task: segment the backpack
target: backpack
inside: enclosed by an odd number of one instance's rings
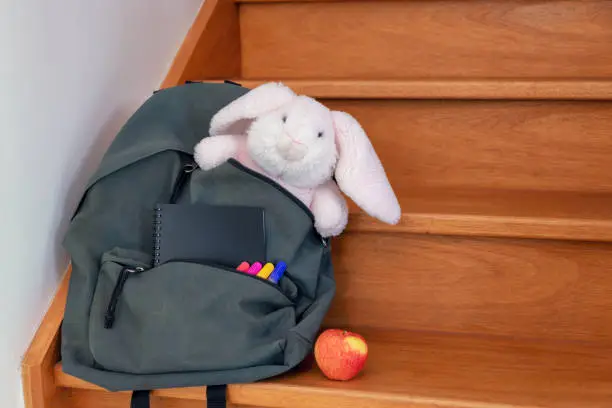
[[[105,154],[99,167],[89,182],[67,232],[64,244],[73,265],[62,329],[61,355],[64,372],[113,391],[132,390],[134,406],[148,406],[147,391],[158,388],[208,386],[209,399],[224,400],[224,384],[252,382],[281,374],[298,365],[309,353],[335,292],[329,242],[316,234],[311,211],[281,186],[231,160],[210,171],[202,171],[193,164],[192,149],[207,132],[211,118],[217,111],[250,90],[231,83],[191,83],[157,92],[144,103],[122,128]],[[152,268],[153,226],[154,205],[169,202],[207,204],[225,206],[253,205],[264,208],[268,259],[283,259],[289,267],[278,285],[249,275],[213,265],[171,261]],[[115,319],[109,324],[109,311]]]

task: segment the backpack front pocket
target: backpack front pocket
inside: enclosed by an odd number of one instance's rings
[[[142,265],[107,260],[102,265],[92,304],[89,329],[91,351],[97,363],[107,370],[135,374],[150,374],[191,371],[228,370],[263,365],[283,365],[287,332],[296,324],[295,308],[290,298],[297,289],[287,279],[281,287],[241,273],[214,266],[181,262],[172,262],[147,270],[140,269]]]

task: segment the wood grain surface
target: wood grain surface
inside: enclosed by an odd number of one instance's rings
[[[90,390],[75,388],[63,388],[57,399],[57,405],[52,408],[130,408],[130,394],[126,393],[108,392],[100,390]],[[150,408],[203,408],[206,406],[204,401],[205,389],[201,387],[197,390],[203,393],[200,399],[171,398],[154,396],[151,399],[151,403]],[[248,405],[238,405],[228,404],[228,408],[258,408]]]
[[[70,267],[61,282],[50,306],[44,317],[42,322],[24,356],[21,366],[21,371],[25,408],[56,408],[56,387],[53,372],[55,364],[59,360],[60,350],[60,327],[63,319],[71,271]]]
[[[389,225],[378,221],[364,213],[350,201],[350,217],[347,231],[358,232],[371,232],[432,234],[447,235],[532,238],[612,242],[612,193],[586,193],[546,191],[480,190],[461,188],[415,188],[399,197],[403,215],[398,225]]]
[[[238,13],[237,5],[231,0],[207,0],[203,5],[176,55],[169,71],[162,84],[162,89],[183,84],[185,81],[203,77],[225,79],[240,75],[240,47]]]
[[[577,1],[525,1],[521,0],[431,1],[422,0],[402,2],[298,2],[258,4],[244,3],[240,5],[240,27],[242,47],[242,77],[247,78],[359,79],[462,78],[609,78],[612,74],[612,3],[605,0]]]
[[[332,245],[337,291],[326,325],[330,327],[391,329],[396,330],[427,330],[499,335],[528,338],[545,338],[603,342],[612,341],[612,277],[612,245],[572,242],[427,236],[404,234],[376,234],[348,233]]]
[[[524,100],[612,100],[612,81],[606,80],[506,80],[501,79],[487,80],[335,80],[294,80],[281,81],[286,85],[298,93],[321,99],[427,99]],[[251,89],[264,83],[273,81],[273,79],[252,80],[234,77],[233,81]]]
[[[612,362],[610,348],[598,346],[584,347],[570,343],[515,341],[503,339],[420,333],[365,332],[369,347],[369,360],[363,373],[350,382],[336,382],[325,379],[317,368],[306,362],[296,373],[278,379],[249,384],[229,385],[229,398],[232,403],[274,408],[347,408],[351,407],[376,408],[524,408],[528,407],[567,408],[603,408],[612,405]],[[125,402],[126,398],[101,392],[80,390],[88,385],[62,373],[59,366],[56,371],[56,380],[59,386],[75,388],[72,398],[84,405],[69,405],[69,407],[114,408],[119,405],[104,404],[99,401]],[[178,390],[185,395],[181,407],[190,408],[195,394],[202,402],[205,394],[202,388]],[[155,394],[164,395],[168,390],[158,390]],[[168,408],[175,405],[159,405]]]
[[[510,101],[485,101],[327,100],[325,104],[332,109],[345,111],[353,115],[364,127],[380,157],[397,193],[410,195],[412,188],[419,186],[559,191],[612,191],[612,102]]]

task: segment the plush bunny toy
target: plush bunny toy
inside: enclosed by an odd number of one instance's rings
[[[292,193],[311,209],[315,218],[315,228],[324,237],[335,236],[342,232],[348,221],[347,205],[338,188],[370,215],[389,224],[397,224],[401,214],[400,206],[378,157],[365,133],[357,121],[347,113],[330,110],[310,97],[297,95],[287,87],[278,83],[267,83],[252,90],[220,110],[211,120],[210,136],[203,139],[195,148],[195,160],[203,170],[208,170],[221,164],[230,158],[234,158],[246,166],[274,180]]]

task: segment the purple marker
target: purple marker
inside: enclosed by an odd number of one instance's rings
[[[278,262],[275,268],[271,274],[268,280],[274,283],[278,283],[281,278],[285,272],[287,267],[286,263],[281,261],[279,262]]]
[[[263,265],[259,262],[256,262],[251,265],[251,266],[246,272],[247,274],[252,275],[257,275],[258,272],[262,269]]]

